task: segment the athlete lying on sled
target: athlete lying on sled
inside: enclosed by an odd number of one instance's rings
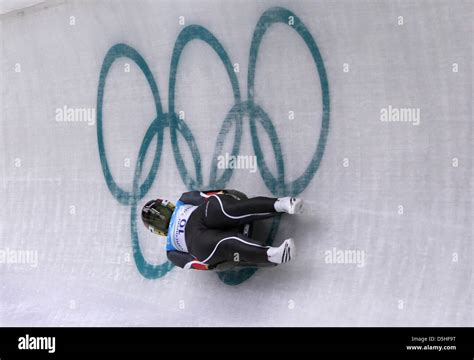
[[[304,201],[300,198],[287,197],[279,198],[257,197],[249,199],[241,192],[234,190],[219,190],[215,191],[194,191],[183,193],[176,205],[166,200],[158,199],[147,202],[142,210],[142,219],[145,226],[155,234],[166,236],[167,240],[166,249],[168,259],[180,268],[207,270],[213,269],[220,264],[228,262],[258,264],[280,264],[290,261],[294,253],[294,244],[293,239],[289,238],[278,247],[267,246],[263,242],[253,239],[242,230],[243,226],[257,220],[269,218],[279,213],[297,214],[302,212]]]

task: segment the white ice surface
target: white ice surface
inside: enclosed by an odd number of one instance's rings
[[[0,263],[0,326],[472,326],[473,156],[472,111],[472,1],[180,1],[53,1],[1,16],[0,221],[0,249],[4,254],[28,250],[38,255],[38,264]],[[247,100],[247,71],[251,37],[261,13],[273,6],[287,7],[303,20],[319,47],[327,72],[331,106],[329,135],[320,167],[301,195],[306,199],[305,215],[284,219],[275,242],[294,236],[299,254],[293,263],[273,269],[260,271],[239,286],[226,285],[212,272],[186,271],[175,267],[161,279],[145,279],[137,270],[132,253],[130,229],[130,206],[119,204],[107,188],[100,163],[95,123],[56,121],[56,108],[96,108],[100,68],[108,49],[119,42],[132,46],[143,56],[157,82],[164,111],[168,112],[168,85],[171,56],[177,36],[184,26],[178,23],[181,15],[187,24],[202,24],[220,40],[233,64],[239,63],[238,78],[242,100]],[[321,90],[318,75],[305,44],[294,31],[280,23],[271,27],[261,44],[255,78],[255,101],[268,113],[278,134],[284,160],[286,181],[298,179],[310,161],[321,126]],[[234,101],[228,77],[216,54],[204,42],[194,41],[183,51],[177,79],[176,109],[182,109],[200,150],[204,186],[208,183],[215,138]],[[156,115],[149,86],[136,65],[130,61],[130,72],[125,72],[126,59],[116,60],[108,76],[104,101],[104,137],[107,156],[115,181],[126,190],[131,190],[135,161],[146,130]],[[175,199],[187,189],[180,177],[166,129],[160,168],[149,192],[138,205],[153,197]],[[236,170],[226,187],[237,188],[253,195],[272,195],[258,171]],[[420,109],[420,124],[381,122],[380,110],[389,106]],[[140,243],[148,262],[164,262],[163,242],[139,226]],[[326,255],[331,249],[364,251],[364,264],[328,264]],[[271,171],[276,172],[271,140],[259,125],[260,140]],[[254,155],[247,117],[245,118],[240,154]],[[187,168],[193,169],[190,153],[184,141],[179,139]],[[155,145],[150,147],[144,172],[149,169]],[[230,151],[233,134],[229,134],[223,151]],[[288,111],[295,111],[294,120],[288,120]],[[403,15],[404,25],[396,24]],[[342,71],[346,62],[350,72]]]

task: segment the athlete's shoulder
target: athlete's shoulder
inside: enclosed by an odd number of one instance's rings
[[[198,205],[199,205],[205,201],[205,197],[202,196],[200,191],[191,191],[183,193],[179,200],[180,201],[185,204]]]
[[[214,194],[220,193],[222,191],[220,190],[208,190],[202,191],[196,190],[194,191],[184,192],[179,200],[186,204],[196,205],[197,206],[205,202],[208,197]]]

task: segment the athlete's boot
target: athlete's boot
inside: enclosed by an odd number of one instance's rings
[[[274,207],[277,212],[285,212],[289,214],[301,214],[303,211],[303,199],[301,198],[289,197],[284,197],[282,198],[278,198],[275,203]]]
[[[289,238],[282,243],[279,247],[271,247],[267,250],[268,260],[271,262],[278,264],[289,262],[295,255],[295,247],[293,239]]]

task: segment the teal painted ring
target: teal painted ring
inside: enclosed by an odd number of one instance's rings
[[[322,102],[323,108],[321,128],[317,147],[309,164],[301,176],[289,183],[284,183],[284,171],[283,158],[281,151],[277,152],[274,146],[278,172],[278,179],[273,176],[266,165],[257,132],[255,119],[257,118],[269,127],[268,123],[271,119],[262,111],[250,111],[250,125],[254,150],[259,162],[259,169],[263,179],[270,190],[277,196],[287,194],[296,196],[304,190],[312,179],[319,167],[325,148],[329,128],[330,108],[329,87],[324,63],[317,45],[314,39],[305,25],[293,12],[283,8],[275,7],[264,12],[257,23],[255,31],[253,35],[249,57],[248,86],[247,90],[250,105],[253,106],[254,102],[254,85],[256,65],[259,48],[264,35],[269,27],[273,24],[278,23],[283,23],[293,28],[305,42],[312,56],[318,71],[322,94]],[[290,26],[287,21],[293,17],[294,25]],[[279,140],[275,141],[279,144]]]
[[[176,79],[178,67],[182,52],[187,44],[193,40],[198,39],[208,44],[216,53],[222,62],[230,80],[232,88],[235,104],[240,104],[240,92],[237,78],[231,62],[227,53],[221,44],[213,34],[203,27],[198,25],[190,25],[183,29],[176,40],[171,59],[169,85],[169,114],[175,114],[175,101]],[[184,136],[192,137],[191,133],[178,126],[177,116],[173,116],[173,118],[170,122],[170,136],[176,163],[182,180],[188,189],[200,189],[203,185],[200,161],[200,154],[197,146],[194,141],[190,146],[193,154],[197,153],[197,163],[195,158],[196,175],[196,179],[192,179],[184,163],[178,143],[176,130],[179,129]],[[236,155],[240,147],[240,140],[242,132],[242,119],[238,117],[233,116],[236,120],[236,131],[232,153]],[[230,115],[228,115],[222,125],[220,135],[225,133],[226,125]],[[223,178],[230,178],[229,174],[223,174]],[[185,125],[184,120],[180,120],[182,125]],[[231,114],[235,115],[231,110]]]
[[[155,122],[162,126],[164,116],[161,105],[158,88],[154,78],[148,66],[143,58],[136,50],[125,44],[117,44],[110,48],[105,57],[102,65],[99,80],[97,99],[97,139],[102,170],[108,187],[112,195],[123,205],[130,205],[135,194],[134,192],[128,192],[119,187],[116,183],[112,175],[109,167],[105,149],[102,124],[103,122],[103,101],[105,89],[106,79],[112,65],[116,59],[123,57],[128,58],[135,62],[143,73],[151,89],[154,100],[157,117]],[[163,141],[163,132],[159,131],[157,139],[157,144],[153,162],[149,172],[144,182],[139,188],[139,195],[140,199],[148,192],[156,176],[159,164]]]
[[[162,277],[172,269],[174,265],[169,260],[161,264],[153,264],[148,262],[142,253],[139,241],[137,226],[137,203],[141,198],[140,194],[131,198],[131,209],[130,214],[131,234],[133,255],[136,266],[141,275],[148,279],[154,279]],[[159,122],[155,119],[147,130],[139,150],[139,153],[134,172],[133,189],[132,193],[137,194],[139,190],[139,181],[142,171],[143,163],[152,140],[155,135],[162,140],[163,134],[163,127],[159,125],[163,122]]]

